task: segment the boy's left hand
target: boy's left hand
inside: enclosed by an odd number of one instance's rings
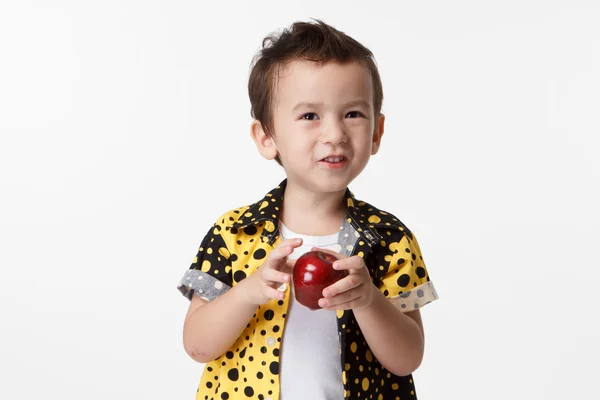
[[[334,262],[334,268],[340,270],[347,270],[350,274],[324,289],[322,295],[324,296],[319,301],[319,306],[327,310],[345,310],[362,308],[370,305],[377,289],[374,284],[367,268],[362,258],[357,255],[351,257],[347,257],[330,250],[315,247],[311,250],[319,250],[334,256],[339,259]]]

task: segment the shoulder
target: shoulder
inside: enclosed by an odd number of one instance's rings
[[[396,233],[401,235],[405,235],[412,238],[412,232],[401,220],[401,219],[391,212],[377,207],[374,205],[365,201],[354,199],[354,217],[357,218],[359,223],[367,225],[381,234],[382,231],[387,231],[391,233]]]
[[[246,205],[239,207],[222,212],[220,216],[219,216],[214,224],[220,227],[223,228],[229,227],[230,228],[241,220],[246,212],[253,205]]]
[[[263,203],[259,202],[246,205],[229,210],[221,214],[215,223],[213,233],[218,234],[227,242],[245,238],[250,238],[259,235],[264,240],[263,236],[268,236],[275,231],[276,225],[270,215],[265,213]],[[251,239],[250,243],[255,242]]]

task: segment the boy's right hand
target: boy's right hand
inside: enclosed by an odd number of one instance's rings
[[[294,249],[302,245],[302,239],[297,238],[283,241],[275,248],[270,252],[267,258],[261,266],[252,274],[244,280],[245,284],[245,293],[248,303],[258,306],[264,304],[273,299],[282,300],[285,298],[285,293],[277,289],[283,284],[289,284],[291,280],[291,273],[293,266],[293,261],[286,258],[292,254]]]

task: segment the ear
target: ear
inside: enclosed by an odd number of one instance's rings
[[[380,114],[377,118],[375,124],[372,141],[372,146],[371,155],[375,155],[378,151],[380,147],[382,137],[384,133],[385,114]]]
[[[263,157],[269,160],[274,159],[277,155],[277,150],[276,145],[274,139],[265,132],[260,121],[254,120],[251,125],[251,136],[254,141],[256,145],[258,150]]]

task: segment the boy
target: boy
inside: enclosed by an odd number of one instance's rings
[[[251,134],[259,152],[267,159],[274,159],[285,169],[286,179],[258,202],[224,213],[204,237],[194,262],[177,287],[191,302],[184,324],[184,348],[193,360],[207,364],[198,389],[197,399],[378,399],[416,399],[411,373],[421,364],[424,348],[424,334],[419,308],[438,298],[425,267],[416,238],[395,216],[355,199],[348,186],[366,166],[371,155],[377,154],[384,130],[384,117],[381,113],[382,87],[372,53],[358,42],[319,20],[313,23],[296,23],[280,34],[267,37],[250,73],[249,88],[253,119]],[[349,275],[324,290],[320,310],[312,311],[296,302],[290,280],[295,258],[316,246],[337,256],[336,268],[348,270]]]

